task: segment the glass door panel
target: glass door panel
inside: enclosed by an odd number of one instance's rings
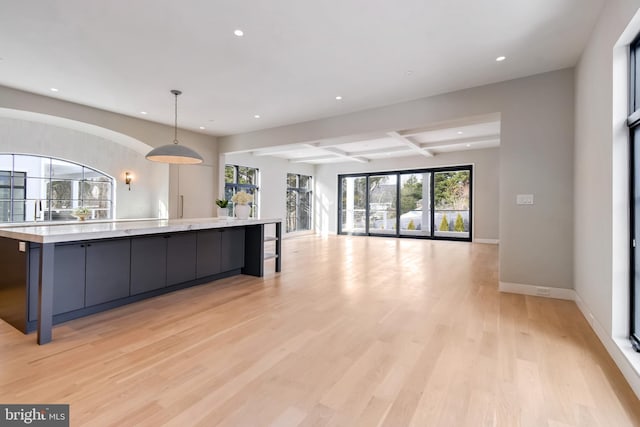
[[[340,230],[344,233],[366,233],[366,177],[363,176],[359,177],[343,177],[341,181],[341,201]]]
[[[370,234],[396,235],[397,201],[397,174],[392,175],[373,175],[369,177],[369,217],[368,221]]]
[[[469,170],[461,170],[457,171],[434,172],[434,235],[438,237],[459,238],[464,238],[466,239],[470,237],[470,189],[471,187]]]
[[[431,236],[431,228],[430,183],[431,173],[410,173],[410,174],[400,174],[400,234],[414,236]]]

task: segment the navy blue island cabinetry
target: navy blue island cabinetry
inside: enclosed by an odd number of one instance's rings
[[[265,225],[274,228],[272,239],[276,240],[276,272],[280,271],[281,220],[235,220],[199,219],[194,220],[152,220],[101,222],[81,224],[37,225],[0,228],[0,316],[4,320],[25,333],[38,330],[38,344],[43,344],[52,340],[52,326],[59,323],[176,290],[239,274],[262,276],[264,272],[264,258]]]

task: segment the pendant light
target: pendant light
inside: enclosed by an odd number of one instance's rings
[[[171,90],[171,92],[175,97],[175,111],[174,134],[174,139],[173,144],[168,144],[155,148],[149,152],[146,156],[147,159],[152,161],[165,163],[178,164],[198,164],[203,162],[203,158],[195,151],[183,145],[178,145],[177,132],[177,98],[182,92],[178,90]]]

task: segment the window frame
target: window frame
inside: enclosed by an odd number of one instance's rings
[[[637,91],[640,84],[640,69],[637,63],[640,58],[640,34],[631,42],[629,50],[629,114],[627,120],[627,125],[629,129],[629,232],[629,297],[629,340],[636,351],[640,352],[640,330],[636,330],[636,319],[640,314],[640,307],[636,306],[636,298],[640,290],[640,281],[636,281],[636,260],[638,256],[638,243],[635,238],[637,228],[640,224],[636,224],[635,218],[636,214],[635,201],[636,188],[635,184],[636,176],[640,171],[640,164],[636,164],[635,159],[636,152],[640,147],[636,147],[636,139],[635,134],[640,131],[640,97]]]
[[[68,200],[74,202],[71,207],[64,210],[70,212],[79,207],[84,207],[90,199],[85,198],[83,189],[86,183],[98,182],[109,184],[108,197],[95,200],[99,205],[96,210],[107,212],[106,218],[97,218],[109,220],[115,218],[115,179],[107,174],[96,169],[79,163],[55,157],[24,153],[14,153],[0,152],[0,156],[6,156],[11,157],[9,173],[10,181],[10,189],[8,201],[10,208],[8,215],[8,221],[0,221],[0,224],[14,223],[39,222],[52,223],[73,220],[73,218],[61,217],[54,219],[53,211],[60,211],[52,206],[59,200],[66,200],[68,199],[54,199],[51,189],[53,182],[69,182],[77,185],[78,193]],[[44,173],[38,174],[43,176],[29,176],[27,171],[17,170],[15,168],[24,169],[17,166],[16,157],[25,158],[32,158],[44,163]],[[54,172],[54,162],[59,164],[78,166],[82,177],[74,179],[56,176]],[[29,180],[40,180],[43,187],[42,192],[45,196],[41,198],[30,198],[28,192]],[[28,200],[41,205],[37,217],[34,209],[34,219],[28,219],[27,204]],[[23,201],[23,211],[22,218],[16,220],[14,208],[15,204]],[[24,197],[18,199],[15,195],[16,187],[24,191]],[[23,180],[24,185],[19,186],[15,185],[16,178]],[[99,176],[100,180],[96,182],[95,173]],[[107,204],[108,208],[99,207],[103,204]]]
[[[383,237],[437,240],[460,241],[472,242],[473,236],[473,164],[431,168],[354,173],[338,175],[337,208],[337,235],[350,235]],[[460,171],[469,171],[469,196],[468,219],[468,237],[440,236],[436,235],[437,224],[435,224],[435,174],[442,172],[457,172]],[[429,206],[431,207],[430,218],[431,227],[430,235],[418,235],[402,234],[400,229],[401,205],[401,176],[408,174],[431,174],[430,183]],[[369,177],[374,176],[384,176],[387,175],[396,175],[396,220],[395,233],[370,233],[370,211],[369,194],[370,184]],[[365,232],[343,232],[342,215],[343,211],[342,200],[342,184],[343,178],[356,178],[365,177]]]
[[[251,208],[249,218],[255,219],[259,218],[260,196],[260,169],[255,167],[231,164],[225,164],[225,182],[224,187],[225,197],[230,203],[230,210],[229,214],[234,217],[235,213],[235,204],[231,202],[231,197],[239,191],[244,191],[254,196],[253,202],[248,204]],[[239,182],[240,168],[252,169],[254,172],[255,184],[243,184]],[[233,168],[233,182],[227,182],[226,172],[228,168]]]
[[[313,230],[313,176],[303,174],[287,173],[286,180],[287,187],[286,192],[287,199],[286,200],[286,232],[288,233],[309,231]],[[300,194],[303,193],[309,195],[309,206],[307,223],[309,228],[300,229],[299,224],[304,221],[301,221]],[[294,193],[296,198],[295,205],[295,218],[296,227],[293,231],[289,229],[289,219],[288,198],[290,192]],[[306,177],[308,181],[307,187],[301,187],[300,185],[301,177]],[[289,179],[292,175],[295,177],[296,186],[292,188],[289,184]]]

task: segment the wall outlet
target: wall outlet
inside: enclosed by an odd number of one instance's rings
[[[534,203],[534,195],[532,194],[518,194],[516,200],[517,205],[533,205]]]
[[[539,296],[550,296],[551,292],[551,289],[548,287],[536,287],[536,295]]]
[[[19,252],[26,252],[26,242],[20,241],[18,245],[18,248]]]

